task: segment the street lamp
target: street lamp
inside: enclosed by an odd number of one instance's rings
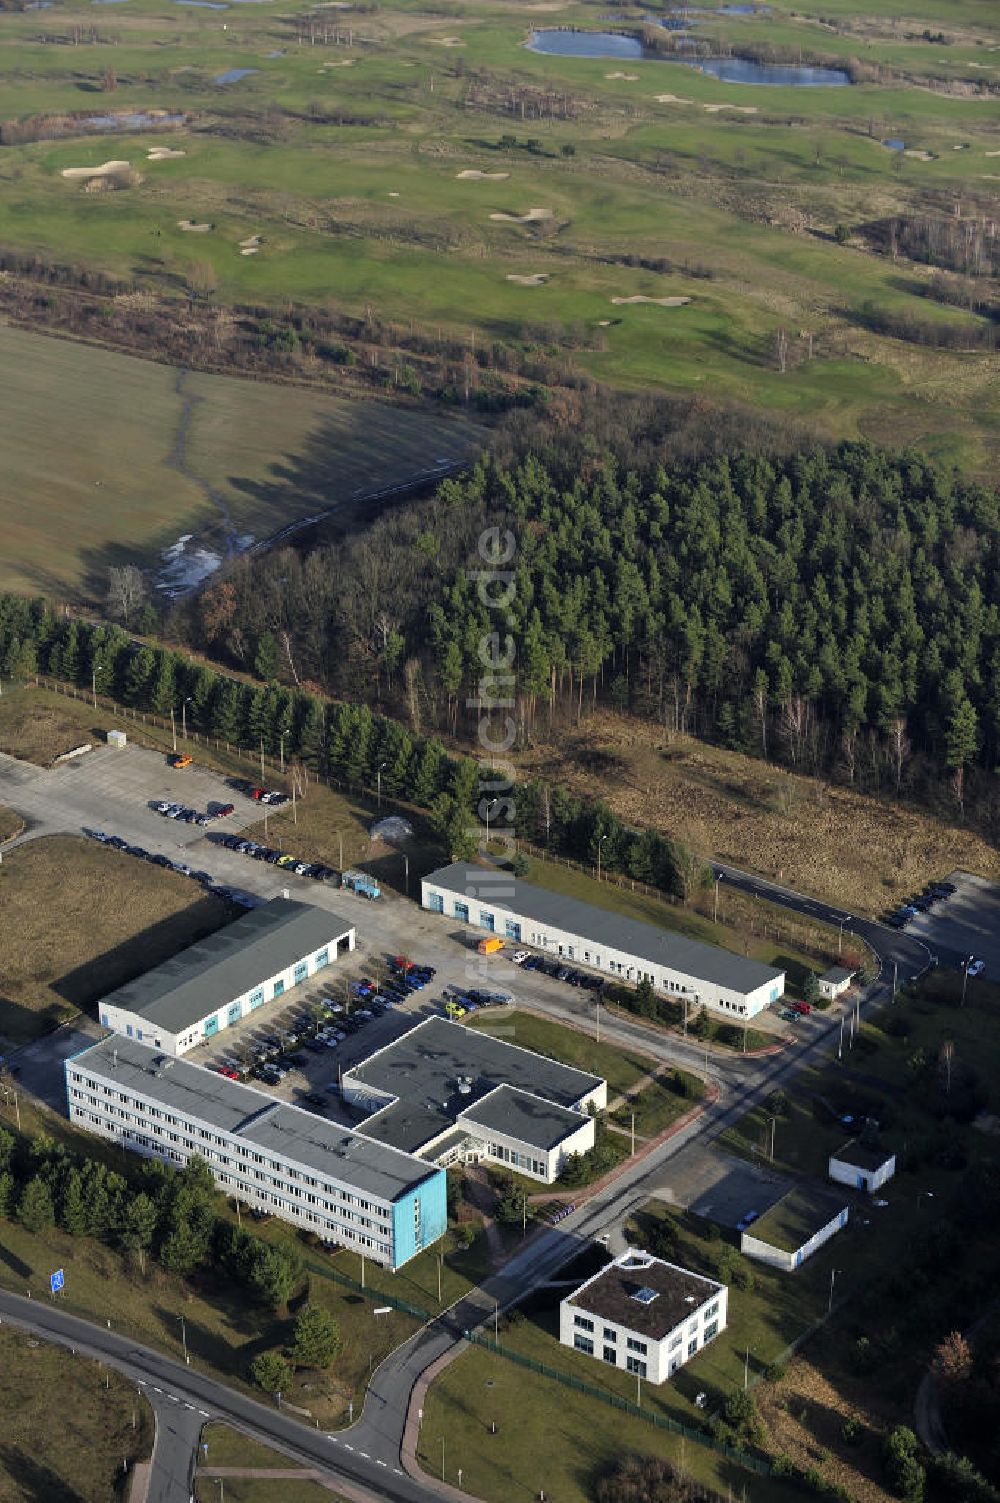
[[[829,1316],[832,1310],[835,1279],[839,1270],[835,1268],[831,1270],[827,1315]]]
[[[599,883],[601,879],[601,848],[605,840],[609,838],[608,833],[599,837],[597,844],[597,879]]]
[[[714,904],[713,923],[718,923],[718,907],[719,885],[724,873],[720,871],[716,870],[714,874]]]
[[[280,769],[282,776],[284,773],[284,741],[288,733],[287,729],[279,734],[279,742]]]
[[[224,1503],[224,1480],[220,1477],[216,1477],[215,1479],[219,1486],[220,1490],[219,1499],[220,1503]]]
[[[922,1197],[926,1196],[928,1198],[934,1198],[934,1192],[926,1189],[918,1190],[917,1199],[917,1209],[919,1209]]]
[[[185,1364],[189,1365],[190,1361],[187,1347],[186,1336],[186,1325],[185,1318],[182,1314],[177,1317],[181,1323],[183,1352],[184,1356]]]
[[[745,1352],[744,1375],[744,1391],[747,1391],[748,1387],[749,1365],[749,1358],[751,1349],[748,1345]]]
[[[489,840],[489,822],[491,809],[499,802],[499,798],[495,798],[485,802],[484,806],[485,812],[486,844],[488,848]]]
[[[961,998],[961,1005],[964,1006],[965,1002],[969,967],[975,957],[970,954],[962,962],[963,980]]]
[[[378,764],[377,773],[377,807],[380,811],[381,803],[381,778],[382,772],[387,765],[386,761]]]
[[[187,703],[192,702],[193,695],[183,699],[181,708],[182,712],[182,739],[187,740],[186,725],[186,707]]]

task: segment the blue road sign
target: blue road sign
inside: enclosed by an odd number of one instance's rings
[[[50,1276],[50,1290],[53,1295],[64,1287],[65,1281],[64,1270],[60,1269],[53,1272]]]

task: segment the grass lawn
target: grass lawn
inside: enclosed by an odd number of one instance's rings
[[[0,1438],[0,1503],[24,1503],[28,1499],[57,1503],[116,1503],[122,1496],[123,1460],[131,1465],[150,1456],[153,1438],[152,1412],[133,1384],[114,1371],[6,1325],[0,1331],[0,1412],[4,1416]]]
[[[627,1052],[615,1046],[597,1042],[588,1034],[520,1009],[504,1010],[503,1014],[479,1013],[466,1020],[470,1026],[489,1032],[496,1031],[505,1041],[553,1058],[578,1069],[600,1075],[607,1080],[609,1099],[626,1094],[642,1078],[656,1068],[656,1061],[637,1052]]]
[[[704,1082],[688,1072],[670,1070],[661,1073],[650,1083],[636,1093],[629,1093],[622,1106],[610,1114],[611,1120],[630,1131],[633,1117],[636,1134],[645,1137],[655,1137],[674,1121],[697,1105],[704,1098]],[[684,1087],[678,1091],[678,1082]]]
[[[23,829],[24,823],[20,816],[13,811],[0,806],[0,844],[14,837]]]
[[[337,1495],[308,1477],[275,1479],[228,1476],[223,1479],[223,1493],[217,1479],[202,1469],[231,1467],[270,1470],[286,1470],[296,1465],[293,1459],[222,1423],[210,1423],[203,1428],[201,1439],[203,1449],[199,1455],[199,1469],[195,1475],[195,1496],[199,1503],[217,1503],[223,1497],[239,1503],[270,1503],[277,1497],[286,1503],[338,1503]]]
[[[189,880],[79,837],[53,836],[26,843],[10,852],[0,866],[0,905],[4,914],[4,972],[0,1011],[0,1036],[16,1044],[43,1033],[62,1020],[90,1007],[96,999],[212,932],[234,916],[234,910],[214,896],[196,896]]]
[[[164,550],[186,532],[216,551],[235,533],[261,540],[299,517],[349,502],[355,493],[398,483],[432,467],[439,458],[467,454],[476,431],[470,422],[285,386],[180,371],[165,365],[4,326],[0,330],[0,375],[8,395],[0,415],[0,446],[5,454],[7,503],[0,501],[0,525],[5,541],[0,588],[74,599],[102,599],[108,566],[130,559],[155,568]]]

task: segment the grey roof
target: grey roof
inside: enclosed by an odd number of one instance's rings
[[[504,1084],[461,1113],[461,1120],[510,1136],[546,1152],[554,1148],[570,1134],[579,1130],[589,1119],[586,1115],[542,1099],[527,1091]]]
[[[843,1146],[830,1155],[831,1160],[835,1160],[866,1171],[874,1171],[880,1169],[894,1158],[894,1153],[883,1148],[866,1145],[856,1140],[848,1140]]]
[[[344,1080],[393,1096],[396,1100],[365,1122],[365,1133],[411,1151],[447,1128],[499,1085],[514,1085],[545,1102],[568,1108],[597,1090],[603,1079],[442,1017],[430,1017],[344,1074]]]
[[[178,1034],[228,1003],[252,990],[256,985],[346,934],[355,926],[349,921],[318,906],[275,897],[103,998],[104,1003],[140,1015],[170,1033]]]
[[[725,950],[515,878],[509,871],[463,863],[454,863],[429,874],[423,882],[481,902],[495,912],[500,911],[564,931],[580,942],[606,946],[657,966],[744,994],[784,977],[781,970]]]
[[[77,1067],[161,1107],[205,1123],[314,1172],[351,1185],[379,1200],[391,1202],[436,1172],[429,1164],[262,1092],[123,1036],[113,1035],[66,1061],[67,1072]]]
[[[834,966],[829,969],[820,976],[819,980],[832,984],[839,984],[843,982],[850,982],[854,975],[854,971],[840,966]]]
[[[631,1248],[568,1297],[567,1303],[595,1316],[612,1321],[650,1339],[661,1340],[723,1287],[719,1283]],[[657,1296],[648,1303],[641,1303],[634,1297],[640,1289],[651,1289]]]

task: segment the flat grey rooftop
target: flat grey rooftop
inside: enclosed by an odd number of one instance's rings
[[[598,1089],[603,1079],[444,1018],[432,1016],[345,1073],[344,1080],[398,1098],[365,1124],[365,1132],[411,1151],[425,1142],[432,1132],[442,1132],[461,1115],[468,1116],[476,1104],[499,1086],[512,1085],[540,1100],[539,1108],[548,1103],[566,1109]],[[540,1148],[547,1144],[551,1136],[554,1118],[542,1124],[539,1116]],[[522,1140],[533,1144],[527,1113],[519,1114]]]
[[[568,1303],[584,1312],[615,1323],[653,1340],[660,1340],[724,1287],[714,1281],[634,1249],[630,1249],[568,1298]],[[655,1297],[646,1304],[635,1298],[640,1290],[651,1290]]]
[[[355,927],[351,922],[314,905],[276,897],[247,912],[229,924],[102,999],[103,1003],[140,1015],[171,1034],[179,1033],[299,960],[334,942]]]
[[[744,994],[783,978],[783,971],[725,950],[517,879],[509,871],[458,862],[432,872],[422,880],[425,885],[438,887],[483,904],[492,911],[499,911],[568,933],[578,942],[604,946],[658,966]]]
[[[408,1154],[247,1086],[128,1038],[112,1035],[67,1061],[67,1072],[76,1066],[123,1091],[134,1094],[186,1119],[194,1118],[218,1130],[329,1178],[350,1183],[361,1192],[390,1203],[436,1171]]]
[[[550,1151],[589,1120],[588,1116],[508,1085],[504,1084],[462,1112],[462,1120],[531,1144],[543,1151]]]
[[[851,1139],[830,1155],[831,1159],[871,1172],[880,1169],[894,1157],[892,1151],[864,1144],[859,1141]]]
[[[819,980],[834,985],[839,985],[845,982],[850,982],[856,972],[844,967],[838,966],[834,966],[829,969],[820,976]]]

